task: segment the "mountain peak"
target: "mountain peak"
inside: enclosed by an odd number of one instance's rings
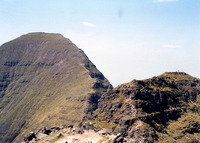
[[[64,42],[66,44],[74,44],[67,38],[66,38],[62,35],[58,33],[52,33],[38,32],[35,32],[31,33],[25,34],[13,40],[2,45],[3,46],[4,46],[8,43],[11,44],[15,44],[15,43],[19,44],[23,42],[24,40],[27,43],[31,43],[36,44],[47,42],[49,41],[54,42]]]
[[[31,33],[23,35],[22,36],[4,44],[5,45],[0,46],[0,58],[1,56],[0,65],[0,142],[19,142],[25,134],[32,130],[34,131],[42,127],[61,126],[71,124],[78,125],[86,113],[95,109],[97,105],[97,101],[100,97],[101,93],[105,92],[109,86],[111,86],[107,79],[103,75],[80,49],[68,39],[59,34],[45,33],[38,32],[40,33]]]
[[[30,40],[35,39],[39,39],[54,40],[62,40],[66,39],[64,36],[58,33],[52,33],[38,32],[32,32],[34,33],[29,33],[21,36],[18,38],[23,39],[24,39],[28,40],[30,37]]]
[[[186,75],[190,75],[184,72],[178,72],[180,71],[177,72],[166,72],[161,75],[165,76],[176,75],[181,75],[185,76]]]

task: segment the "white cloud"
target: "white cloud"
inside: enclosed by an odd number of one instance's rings
[[[183,48],[181,46],[177,45],[170,44],[167,44],[162,46],[164,48],[176,49]]]
[[[89,27],[96,27],[96,25],[92,23],[88,22],[82,22],[83,25]]]
[[[170,2],[179,1],[177,0],[154,0],[154,2],[160,2],[158,3],[165,2]]]

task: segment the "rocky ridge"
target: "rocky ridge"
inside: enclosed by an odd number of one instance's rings
[[[134,80],[128,83],[123,84],[104,94],[99,101],[98,108],[93,114],[89,115],[84,120],[93,122],[95,127],[100,128],[105,128],[109,130],[114,134],[121,133],[120,141],[125,142],[125,138],[133,139],[132,143],[141,142],[146,142],[150,143],[157,142],[161,142],[165,143],[168,142],[195,143],[200,141],[200,80],[182,72],[168,72],[156,77],[145,80]]]

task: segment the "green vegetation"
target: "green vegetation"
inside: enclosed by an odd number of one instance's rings
[[[99,140],[97,143],[102,143],[110,139],[108,138],[110,137],[104,137],[104,138]]]
[[[59,139],[65,137],[62,135],[59,137],[57,137],[50,141],[50,143],[54,143],[59,140]]]
[[[192,140],[197,140],[199,141],[200,139],[198,126],[200,126],[200,117],[198,113],[186,113],[180,118],[176,121],[170,121],[168,127],[167,125],[166,131],[168,134],[163,135],[159,133],[160,138],[161,139],[157,142],[166,143],[170,141],[174,141],[181,142],[185,143],[192,142]]]

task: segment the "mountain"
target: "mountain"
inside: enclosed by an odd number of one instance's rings
[[[68,39],[59,34],[39,33],[29,33],[0,46],[0,143],[18,142],[22,139],[23,136],[31,131],[35,131],[43,127],[62,126],[71,125],[69,124],[77,125],[87,113],[96,109],[98,104],[97,102],[103,92],[106,92],[108,88],[112,88],[108,80],[104,76],[87,57],[82,50],[78,48]]]
[[[68,39],[59,34],[41,33],[29,33],[0,46],[0,143],[18,143],[24,140],[34,142],[50,142],[69,141],[79,139],[79,141],[88,141],[90,136],[93,141],[109,143],[129,142],[134,143],[157,143],[199,143],[200,139],[200,79],[191,76],[183,72],[167,72],[159,76],[144,80],[134,80],[128,83],[123,84],[113,89],[111,84],[88,58],[81,49],[80,49]]]
[[[97,129],[107,129],[111,133],[117,134],[120,133],[120,136],[113,142],[125,142],[125,140],[135,143],[141,142],[150,143],[156,142],[163,143],[199,143],[200,139],[200,79],[191,76],[183,72],[167,72],[159,76],[144,80],[134,80],[128,83],[119,86],[101,96],[99,100],[98,107],[94,112],[86,117],[84,122],[92,122]]]

